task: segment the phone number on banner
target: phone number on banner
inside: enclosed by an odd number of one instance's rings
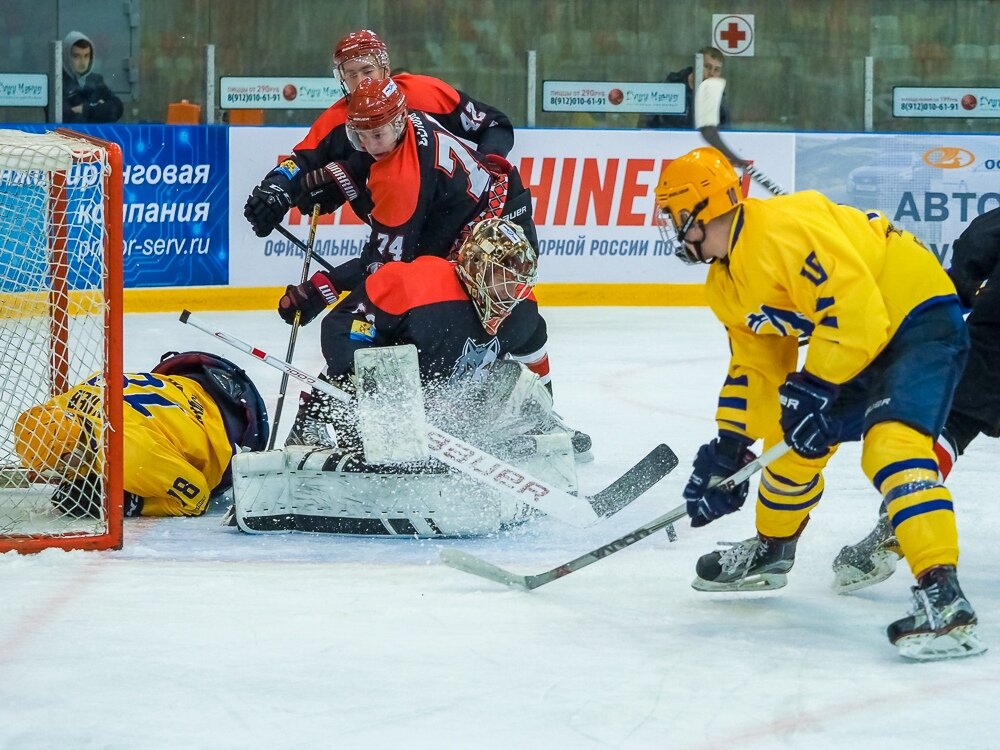
[[[958,104],[954,102],[902,102],[899,108],[903,111],[954,111],[958,110]]]
[[[280,101],[281,97],[280,93],[263,93],[257,92],[237,93],[229,92],[225,95],[226,103],[274,103]]]

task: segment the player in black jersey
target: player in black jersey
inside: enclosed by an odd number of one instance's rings
[[[293,152],[266,175],[247,200],[245,214],[255,233],[261,237],[269,235],[282,220],[290,207],[298,202],[309,203],[303,179],[306,174],[333,162],[345,160],[354,152],[346,133],[348,103],[356,87],[367,78],[378,80],[390,77],[389,51],[383,40],[370,30],[359,30],[346,35],[337,43],[333,58],[334,73],[340,81],[344,95],[320,115],[302,141],[294,147]],[[475,143],[478,152],[505,157],[514,145],[513,125],[501,110],[476,100],[439,79],[428,76],[400,73],[394,79],[411,106],[432,116],[437,123],[452,134]],[[357,215],[366,221],[369,205],[363,190],[350,202]]]

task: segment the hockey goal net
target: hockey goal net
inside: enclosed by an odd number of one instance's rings
[[[0,550],[36,551],[51,547],[70,549],[104,549],[122,546],[121,431],[122,389],[122,159],[120,146],[64,130],[38,134],[0,129],[0,447]],[[54,462],[51,449],[60,428],[37,429],[21,415],[85,381],[93,383],[92,418],[70,431],[85,441],[90,452],[86,471],[70,469],[62,459]],[[76,508],[71,498],[86,498]],[[71,412],[55,410],[64,417]]]

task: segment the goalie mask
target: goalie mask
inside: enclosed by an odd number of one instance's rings
[[[494,336],[500,325],[510,314],[516,305],[530,295],[537,279],[537,253],[526,237],[521,227],[502,217],[482,221],[476,225],[471,234],[457,250],[456,271],[471,299],[486,332]]]
[[[697,243],[692,251],[685,243],[685,236],[696,223],[701,226],[733,209],[742,199],[739,179],[729,160],[716,148],[702,147],[671,161],[663,170],[655,192],[657,209],[656,220],[664,241],[682,261],[693,264],[704,261]]]
[[[376,159],[382,158],[395,149],[403,133],[407,112],[405,96],[390,77],[382,80],[366,79],[356,89],[349,102],[346,123],[346,133],[352,145],[357,149],[368,153]]]
[[[385,78],[389,76],[389,59],[387,45],[372,31],[363,29],[348,34],[339,40],[335,48],[333,60],[333,73],[340,83],[345,96],[349,97],[364,78]]]
[[[33,406],[18,416],[13,429],[15,450],[25,467],[40,474],[55,472],[69,479],[90,473],[97,464],[99,431],[93,418],[80,412],[50,403]]]

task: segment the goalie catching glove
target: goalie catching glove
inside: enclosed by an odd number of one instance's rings
[[[723,516],[738,510],[743,506],[749,491],[749,479],[731,489],[712,486],[713,482],[726,479],[757,458],[749,448],[750,443],[743,439],[728,435],[723,435],[700,447],[693,464],[693,471],[683,492],[683,496],[687,501],[687,511],[693,527],[701,527]]]
[[[292,204],[292,200],[287,190],[277,183],[265,181],[254,188],[245,205],[244,214],[257,237],[266,237],[279,225]]]
[[[338,298],[338,292],[334,284],[324,272],[316,272],[310,279],[300,285],[287,285],[285,294],[279,299],[278,312],[281,318],[290,325],[294,325],[296,313],[300,314],[299,325],[305,325],[313,320]]]

